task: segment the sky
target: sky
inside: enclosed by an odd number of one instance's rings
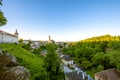
[[[3,0],[3,5],[4,6],[0,7],[8,21],[6,25],[2,26],[0,29],[1,29],[10,33],[14,33],[17,28],[19,34],[19,38],[25,39],[38,40],[48,40],[48,38],[49,34],[53,40],[58,41],[78,41],[91,37],[95,36],[99,36],[107,34],[114,35],[120,35],[120,0]]]

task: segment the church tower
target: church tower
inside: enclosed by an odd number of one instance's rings
[[[49,42],[51,42],[51,36],[49,34]]]
[[[17,29],[14,34],[18,37],[18,34],[19,36]]]

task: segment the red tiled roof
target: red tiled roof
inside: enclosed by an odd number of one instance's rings
[[[16,35],[12,34],[9,33],[4,31],[0,30],[0,33],[5,33],[5,34],[10,36],[17,37]]]

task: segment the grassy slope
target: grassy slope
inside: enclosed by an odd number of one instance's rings
[[[19,63],[19,64],[25,67],[30,70],[31,76],[31,80],[32,80],[33,76],[36,74],[40,73],[43,69],[42,64],[43,66],[43,62],[42,58],[41,58],[26,50],[17,45],[13,44],[0,44],[0,48],[8,52],[9,53],[14,55],[14,57],[15,55],[17,59]]]

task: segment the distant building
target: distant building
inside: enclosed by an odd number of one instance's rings
[[[49,42],[47,41],[40,41],[41,46],[42,45],[45,45]]]
[[[66,43],[64,42],[56,42],[56,46],[57,45],[60,47],[58,48],[62,48],[66,46]]]
[[[79,73],[76,71],[73,72],[65,73],[65,80],[89,80],[88,75],[87,74],[83,72],[79,72]]]
[[[42,45],[40,41],[30,40],[23,40],[22,44],[23,43],[26,44],[30,44],[30,45],[32,49],[39,48],[40,46],[41,45]]]
[[[23,42],[21,43],[28,44],[30,43],[30,40],[23,40]]]
[[[41,55],[46,57],[47,51],[48,50],[43,50],[45,51],[41,51]]]
[[[107,69],[109,70],[100,71],[102,72],[95,73],[95,80],[120,80],[120,71],[119,71],[115,69]]]
[[[71,59],[69,55],[64,55],[62,58],[62,63],[63,61],[64,65],[70,65],[70,67],[73,63],[73,60]]]
[[[51,43],[51,36],[49,34],[49,38],[48,42]]]
[[[76,70],[75,72],[66,73],[65,76],[65,80],[82,80],[82,75],[81,74],[77,74]]]
[[[41,44],[40,45],[40,41],[31,41],[31,48],[36,49],[34,48],[39,48]]]
[[[17,31],[17,29],[14,34],[13,34],[0,30],[0,43],[18,43],[18,35],[19,35]]]
[[[55,43],[55,41],[51,39],[51,36],[49,34],[48,39],[48,43]]]

